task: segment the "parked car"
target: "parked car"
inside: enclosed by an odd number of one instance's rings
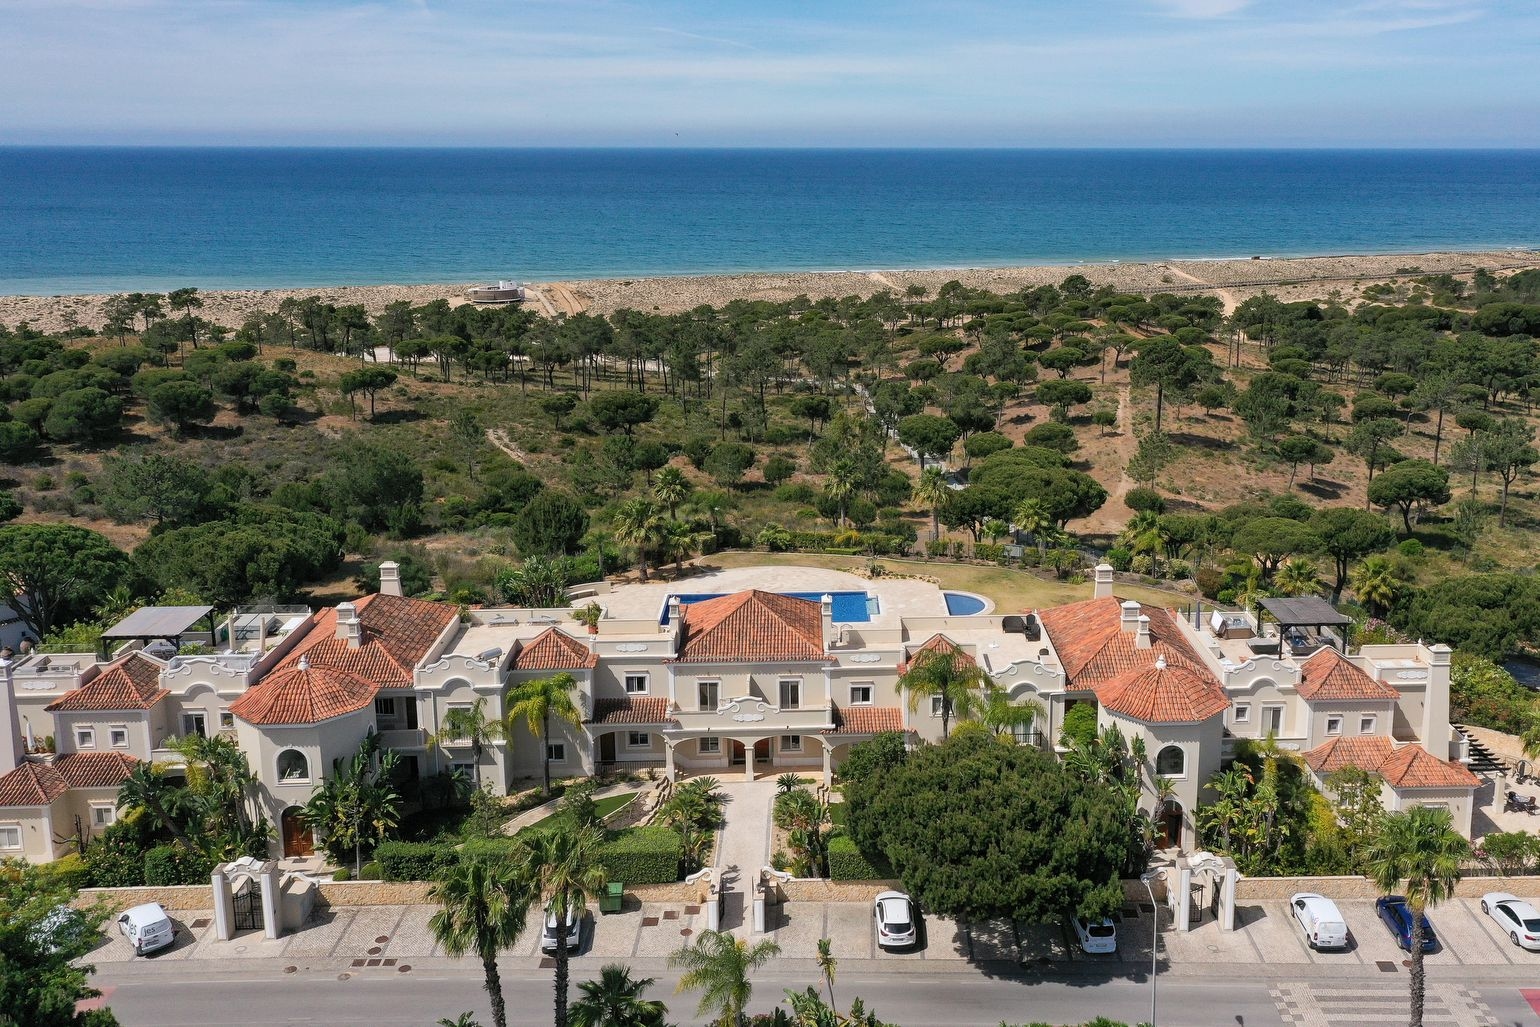
[[[1376,900],[1376,910],[1381,920],[1404,951],[1410,952],[1412,941],[1412,913],[1404,897],[1397,895],[1387,895]],[[1435,951],[1439,943],[1431,923],[1424,913],[1421,917],[1422,951],[1426,953]]]
[[[577,951],[581,947],[582,927],[586,910],[582,908],[569,911],[569,919],[566,932],[566,947],[569,952]],[[554,953],[558,948],[561,934],[558,930],[556,913],[548,911],[545,921],[542,936],[541,948],[543,952]]]
[[[1514,944],[1530,951],[1540,951],[1540,913],[1532,904],[1506,892],[1491,892],[1481,898],[1481,909],[1495,921]]]
[[[1349,935],[1345,921],[1333,901],[1316,893],[1295,893],[1290,900],[1290,908],[1304,935],[1307,943],[1311,949],[1347,949],[1349,942]]]
[[[131,945],[136,955],[142,955],[172,945],[177,931],[162,906],[152,902],[133,907],[120,914],[117,920],[118,928]]]
[[[1072,921],[1082,950],[1089,954],[1108,954],[1116,952],[1117,946],[1116,927],[1112,920],[1104,919],[1093,922],[1088,922],[1082,918],[1076,916]]]
[[[877,925],[877,943],[880,948],[899,948],[914,945],[918,939],[917,922],[913,902],[907,894],[895,891],[882,891],[875,897],[874,914]]]
[[[43,952],[56,953],[77,945],[84,936],[94,933],[90,923],[83,912],[62,903],[37,922],[29,933],[29,941]]]

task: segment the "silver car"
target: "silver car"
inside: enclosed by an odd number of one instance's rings
[[[877,944],[882,949],[900,948],[914,945],[917,940],[917,925],[913,902],[907,894],[895,891],[884,891],[875,896],[874,915],[877,925]]]
[[[585,909],[579,908],[569,911],[569,926],[566,932],[566,949],[570,952],[576,952],[581,946],[582,930]],[[548,912],[544,922],[544,928],[542,933],[541,948],[543,952],[553,953],[558,949],[560,934],[557,925],[557,918],[555,912]]]

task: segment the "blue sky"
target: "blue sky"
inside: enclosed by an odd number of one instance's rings
[[[610,0],[0,0],[0,143],[742,146],[1540,146],[1540,5],[1533,0],[975,0],[630,2]]]

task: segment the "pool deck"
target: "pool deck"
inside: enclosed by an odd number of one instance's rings
[[[657,618],[669,594],[731,593],[749,589],[786,593],[866,592],[878,596],[879,610],[868,624],[897,626],[899,617],[947,617],[946,606],[940,590],[928,582],[897,579],[867,579],[846,572],[810,567],[767,566],[730,568],[689,576],[678,581],[666,580],[624,585],[596,598],[612,618],[643,620]]]

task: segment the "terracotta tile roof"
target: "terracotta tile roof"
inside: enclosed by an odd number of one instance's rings
[[[1318,774],[1323,776],[1347,766],[1354,766],[1367,771],[1375,771],[1390,755],[1394,748],[1392,740],[1383,736],[1336,737],[1302,755],[1308,766]]]
[[[76,752],[57,757],[52,766],[72,788],[92,788],[117,787],[126,779],[139,761],[135,758],[126,754],[111,752]]]
[[[1202,660],[1181,635],[1180,630],[1166,611],[1146,605],[1140,612],[1150,618],[1151,649],[1139,649],[1136,645],[1136,632],[1121,630],[1121,601],[1116,595],[1059,606],[1039,613],[1040,620],[1064,668],[1071,689],[1094,689],[1100,684],[1128,671],[1149,667],[1156,657],[1163,656],[1170,667],[1182,666],[1207,676]]]
[[[69,784],[52,766],[38,762],[26,761],[0,778],[0,807],[15,807],[48,805],[61,794],[68,790]]]
[[[292,668],[304,656],[312,667],[326,667],[346,671],[381,686],[402,687],[411,685],[413,671],[448,625],[459,616],[456,606],[397,596],[376,594],[360,598],[354,604],[362,629],[362,643],[356,650],[344,639],[336,638],[337,617],[336,608],[326,609],[317,615],[311,629],[277,669]]]
[[[904,731],[902,710],[896,707],[858,706],[840,707],[836,705],[833,710],[834,728],[821,731],[825,735],[848,734],[875,734],[883,731]]]
[[[49,712],[140,710],[148,709],[170,693],[159,686],[160,676],[165,664],[135,651],[111,664],[84,686],[69,692],[44,708]]]
[[[633,695],[619,698],[600,699],[596,703],[591,723],[621,725],[654,725],[675,723],[669,712],[669,701],[666,697]]]
[[[675,662],[733,662],[825,659],[820,603],[757,590],[749,590],[684,606],[681,612],[681,643]]]
[[[1303,754],[1305,761],[1317,774],[1323,776],[1350,765],[1378,774],[1395,788],[1476,788],[1481,780],[1464,765],[1437,758],[1415,743],[1397,748],[1391,739],[1381,736],[1360,736],[1351,738],[1336,738]]]
[[[511,664],[511,670],[562,670],[591,669],[597,665],[598,656],[585,645],[553,626],[520,647]]]
[[[1170,665],[1160,656],[1144,667],[1127,671],[1095,687],[1098,702],[1109,711],[1147,723],[1198,723],[1218,714],[1229,708],[1229,702],[1222,688],[1208,673],[1180,665]]]
[[[1335,649],[1328,646],[1319,650],[1301,665],[1301,679],[1297,693],[1308,701],[1372,700],[1394,700],[1400,696],[1397,690],[1374,679]]]
[[[332,667],[301,664],[273,671],[231,704],[229,712],[251,724],[269,726],[312,724],[357,711],[371,704],[378,689],[377,684],[348,671]]]
[[[965,665],[978,665],[973,657],[946,636],[937,633],[916,649],[897,667],[900,675],[906,673],[910,666],[923,656],[933,653],[945,654],[961,660]]]

